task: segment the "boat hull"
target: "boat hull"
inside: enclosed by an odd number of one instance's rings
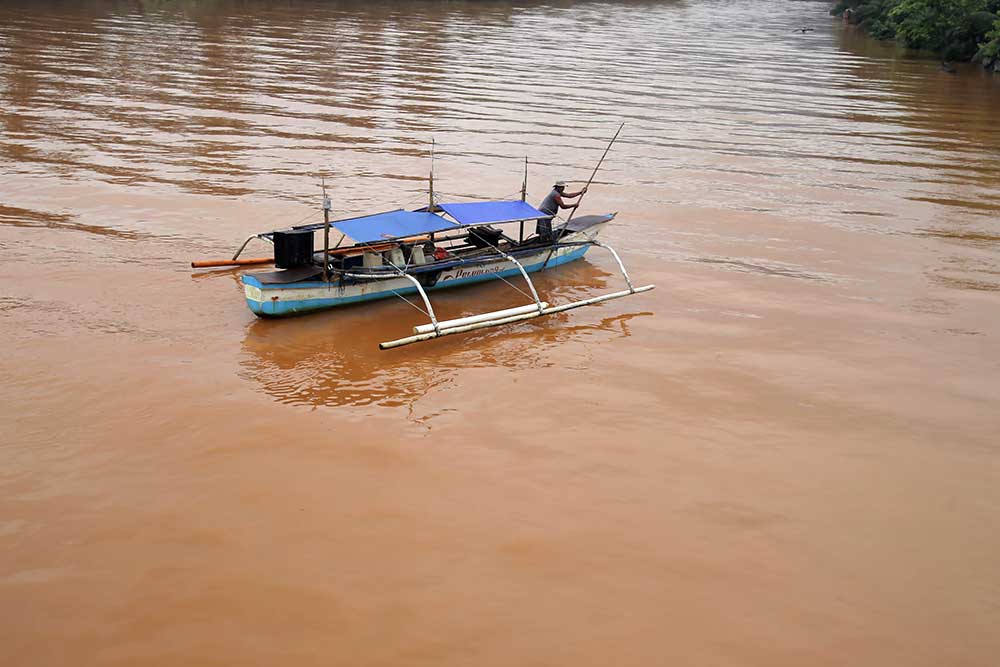
[[[241,276],[247,305],[257,316],[266,318],[294,316],[361,302],[387,298],[399,294],[414,294],[417,290],[407,278],[400,278],[344,284],[310,281],[278,285],[262,284],[252,273]],[[433,285],[424,287],[428,292],[493,280],[502,277],[520,277],[520,270],[509,261],[500,259],[471,266],[456,266],[442,271]],[[527,273],[531,273],[565,264],[581,258],[592,246],[582,245],[555,248],[541,248],[535,253],[517,257]],[[564,241],[584,240],[572,234],[565,237]]]

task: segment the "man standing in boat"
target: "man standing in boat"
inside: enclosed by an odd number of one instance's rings
[[[567,204],[564,200],[577,198],[587,192],[586,187],[575,193],[565,193],[566,183],[563,181],[559,181],[553,185],[552,191],[548,194],[539,207],[540,211],[553,217],[538,219],[536,227],[536,234],[541,238],[549,241],[552,237],[552,220],[560,209],[576,209],[580,204]]]

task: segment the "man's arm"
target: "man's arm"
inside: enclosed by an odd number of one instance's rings
[[[586,193],[588,188],[584,187],[582,190],[574,193],[564,193],[556,198],[558,204],[561,209],[577,208],[580,203],[572,204],[567,204],[563,199],[570,199],[578,197]]]
[[[578,204],[567,204],[562,198],[570,196],[565,194],[557,197],[556,201],[560,209],[574,209],[578,207]]]

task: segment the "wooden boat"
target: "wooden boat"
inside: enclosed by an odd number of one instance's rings
[[[416,328],[412,336],[380,344],[385,349],[480,328],[519,321],[647,291],[654,286],[634,287],[616,251],[597,239],[604,227],[614,219],[615,214],[582,216],[555,227],[551,236],[524,235],[526,223],[551,217],[521,200],[437,204],[415,211],[399,210],[297,227],[250,236],[233,258],[234,263],[250,241],[257,238],[273,243],[276,271],[247,273],[241,276],[247,305],[258,317],[285,317],[394,296],[419,295],[431,322]],[[576,261],[595,245],[610,252],[620,267],[628,289],[561,305],[551,305],[541,299],[528,274]],[[513,277],[525,280],[532,302],[523,306],[447,321],[438,321],[427,292],[463,285]],[[352,245],[329,248],[328,238],[331,228],[356,242]],[[324,250],[314,251],[314,234],[324,230]],[[516,239],[500,227],[517,224]],[[329,211],[329,200],[325,198],[324,211]]]
[[[597,238],[616,213],[570,218],[544,235],[525,235],[525,224],[553,218],[526,203],[527,159],[520,200],[439,203],[434,196],[432,148],[428,207],[412,211],[402,209],[333,221],[329,220],[330,201],[323,189],[324,222],[250,236],[229,261],[192,263],[193,267],[232,266],[270,262],[238,259],[251,240],[260,239],[273,243],[275,271],[249,273],[241,276],[247,305],[258,317],[284,317],[394,296],[402,298],[418,308],[405,295],[419,294],[430,322],[413,328],[413,335],[380,344],[382,350],[457,333],[529,319],[651,290],[654,285],[634,286],[617,252]],[[529,274],[580,259],[592,247],[604,248],[615,258],[628,289],[555,306],[541,300]],[[427,292],[490,280],[518,278],[525,280],[532,302],[518,307],[439,322]],[[587,182],[588,187],[622,128],[621,124]],[[315,232],[323,230],[322,251],[315,251]],[[342,235],[333,248],[329,244],[331,228]],[[513,237],[509,225],[517,225],[517,238]],[[354,245],[341,246],[348,237]]]

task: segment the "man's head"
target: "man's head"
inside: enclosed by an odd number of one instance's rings
[[[563,181],[559,181],[554,184],[554,188],[557,192],[562,193],[565,189],[567,184]]]

